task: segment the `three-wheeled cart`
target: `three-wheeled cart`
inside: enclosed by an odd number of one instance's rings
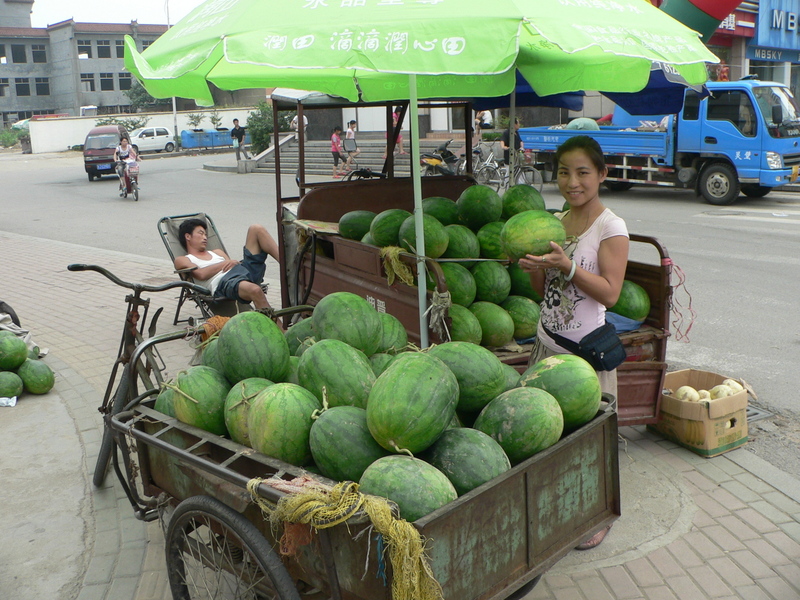
[[[275,506],[297,480],[310,475],[301,468],[278,461],[225,438],[192,427],[153,409],[155,389],[109,420],[121,451],[114,454],[114,467],[139,518],[146,520],[162,517],[165,530],[167,567],[173,598],[260,598],[299,599],[298,589],[321,589],[320,598],[359,600],[391,600],[392,569],[379,538],[362,512],[333,527],[307,530],[308,537],[288,554],[280,554],[280,541],[287,527],[286,523],[271,524],[254,500],[255,496]],[[558,443],[412,524],[425,540],[431,569],[445,600],[502,600],[521,597],[538,581],[538,577],[575,546],[620,516],[620,496],[616,413],[605,409],[587,424],[563,437]],[[159,344],[164,338],[156,337],[141,344]],[[319,481],[333,483],[315,475]]]

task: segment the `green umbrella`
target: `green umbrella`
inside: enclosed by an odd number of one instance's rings
[[[126,36],[125,65],[157,99],[174,96],[195,99],[200,105],[214,105],[208,82],[223,90],[281,87],[315,90],[355,101],[374,102],[410,100],[411,165],[419,164],[417,98],[493,97],[510,94],[515,85],[515,74],[518,69],[539,96],[578,90],[637,92],[645,87],[654,61],[678,72],[691,86],[706,82],[705,63],[719,60],[704,47],[697,34],[643,0],[381,0],[207,0],[139,54],[131,37]],[[418,252],[424,254],[419,173],[413,169]],[[421,344],[427,346],[427,326],[423,314],[426,302],[424,285],[419,287]],[[423,263],[419,260],[420,280],[424,280]]]

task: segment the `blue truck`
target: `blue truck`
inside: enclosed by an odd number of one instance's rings
[[[800,165],[800,110],[788,87],[780,83],[746,79],[730,82],[708,82],[709,96],[703,97],[693,89],[687,89],[683,110],[676,115],[633,116],[616,107],[611,126],[602,126],[597,130],[579,130],[545,126],[519,129],[525,149],[537,153],[537,162],[546,170],[552,170],[552,154],[563,141],[574,135],[589,135],[599,142],[605,154],[609,171],[605,186],[614,191],[624,191],[636,184],[692,188],[708,202],[715,205],[729,205],[741,194],[755,198],[763,197],[773,188],[797,181]]]

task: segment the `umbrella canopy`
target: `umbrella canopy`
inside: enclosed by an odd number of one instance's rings
[[[702,84],[706,79],[705,62],[719,62],[701,43],[697,34],[643,0],[595,0],[591,3],[568,0],[494,0],[490,6],[483,0],[208,0],[175,25],[140,55],[131,37],[126,38],[125,65],[155,98],[175,96],[195,99],[199,104],[214,104],[207,82],[226,90],[267,87],[311,89],[357,101],[373,102],[409,99],[408,74],[416,74],[419,98],[490,97],[511,93],[517,68],[539,96],[579,90],[637,92],[647,85],[653,60],[671,65],[690,84]]]

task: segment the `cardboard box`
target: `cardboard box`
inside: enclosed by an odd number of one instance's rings
[[[748,402],[747,391],[740,391],[734,395],[709,401],[693,402],[683,401],[671,396],[664,394],[661,401],[659,419],[656,425],[651,427],[667,438],[705,457],[712,457],[745,444],[748,439],[748,432],[746,411]],[[709,390],[716,385],[720,384],[728,377],[710,372],[690,369],[666,373],[664,388],[674,391],[685,384],[699,390]]]

